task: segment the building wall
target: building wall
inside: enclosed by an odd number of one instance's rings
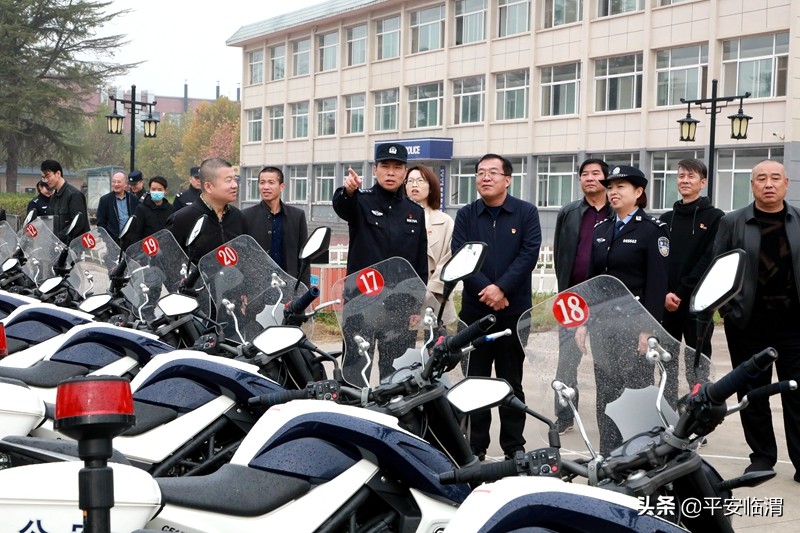
[[[241,167],[245,185],[262,165],[282,166],[288,175],[284,199],[292,202],[290,167],[307,167],[308,197],[301,201],[313,223],[336,223],[324,191],[317,191],[316,168],[322,164],[335,164],[335,187],[340,185],[348,163],[361,162],[368,173],[376,141],[434,137],[453,138],[453,161],[448,165],[445,208],[454,215],[466,196],[456,194],[458,163],[494,151],[519,160],[522,197],[539,206],[546,244],[552,242],[552,229],[559,206],[581,195],[574,169],[586,156],[602,156],[612,163],[627,162],[639,165],[652,180],[648,188],[653,213],[671,206],[677,160],[690,154],[706,160],[711,117],[696,105],[691,107],[692,116],[700,121],[695,143],[680,143],[677,120],[687,115],[686,104],[657,106],[659,52],[699,45],[707,45],[707,66],[703,93],[689,99],[710,97],[712,79],[719,79],[719,96],[735,96],[737,88],[725,77],[725,41],[789,32],[784,95],[745,98],[743,111],[752,117],[747,140],[731,140],[729,116],[738,110],[739,101],[731,103],[717,114],[716,141],[717,164],[713,200],[726,211],[748,203],[746,170],[765,153],[784,161],[792,181],[800,177],[799,129],[800,103],[797,75],[800,70],[800,3],[789,0],[689,0],[659,7],[660,0],[641,0],[643,10],[601,17],[597,15],[601,0],[582,1],[582,20],[545,29],[545,12],[550,0],[529,2],[529,31],[498,38],[500,15],[497,0],[485,0],[485,38],[457,46],[456,1],[434,2],[427,0],[333,0],[322,10],[317,6],[247,26],[227,41],[243,49],[243,98]],[[641,57],[641,106],[623,110],[596,111],[598,62],[639,53]],[[542,111],[545,70],[579,63],[578,104],[574,112],[550,117]],[[497,120],[494,113],[498,104],[497,73],[529,69],[527,114],[520,120]],[[443,81],[441,125],[423,128],[410,128],[409,87]],[[411,54],[411,17],[417,10],[444,5],[444,47]],[[454,81],[473,76],[484,78],[483,121],[473,124],[455,124]],[[377,60],[376,22],[393,15],[400,15],[401,41],[399,58]],[[399,87],[400,100],[397,130],[376,132],[374,92]],[[345,95],[366,94],[365,133],[345,134]],[[368,28],[366,64],[346,67],[348,29],[362,24]],[[336,135],[319,136],[315,103],[323,98],[337,98]],[[339,33],[337,68],[319,72],[320,50],[317,39],[331,32]],[[291,103],[309,101],[309,137],[291,139]],[[292,77],[292,42],[311,38],[310,73]],[[286,78],[270,80],[270,48],[283,44],[286,48]],[[269,106],[284,106],[284,139],[269,140]],[[248,115],[262,109],[261,141],[250,142]],[[263,57],[263,81],[250,83],[251,58],[260,51]],[[242,196],[245,204],[259,200],[252,183]],[[790,201],[800,202],[799,186],[790,187]],[[548,195],[557,186],[567,187],[554,199]],[[572,157],[569,171],[560,160]]]

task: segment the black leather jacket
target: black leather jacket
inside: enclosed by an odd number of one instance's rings
[[[714,257],[731,250],[741,248],[746,252],[745,278],[742,291],[727,304],[720,309],[720,314],[740,329],[746,328],[750,320],[756,294],[761,238],[761,230],[755,217],[754,204],[752,203],[745,207],[726,214],[720,221],[714,248]],[[800,210],[787,203],[785,229],[791,253],[795,281],[800,279]],[[800,298],[800,283],[796,287]]]
[[[580,227],[584,214],[590,206],[584,197],[563,206],[558,213],[555,226],[554,241],[554,263],[556,274],[558,290],[563,291],[570,287],[570,280],[577,251]],[[609,207],[607,217],[613,216],[613,212]]]

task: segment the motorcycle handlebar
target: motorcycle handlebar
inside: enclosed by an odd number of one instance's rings
[[[735,368],[717,382],[708,384],[705,392],[710,402],[717,405],[721,405],[731,396],[738,391],[745,389],[748,384],[765,370],[778,358],[778,354],[776,350],[772,348],[767,348],[762,351],[752,356],[749,360]]]
[[[509,459],[504,461],[492,463],[479,463],[477,466],[464,468],[439,474],[439,481],[443,484],[472,483],[491,482],[507,477],[516,476],[518,473],[517,461]]]
[[[761,399],[777,394],[793,391],[797,389],[797,382],[794,380],[785,380],[761,387],[747,393],[746,397],[750,403],[752,403]]]
[[[248,401],[248,405],[252,407],[263,406],[269,408],[275,405],[283,404],[296,399],[305,399],[309,397],[309,392],[306,388],[298,390],[289,390],[252,397]]]
[[[466,328],[447,339],[447,349],[452,352],[456,351],[461,349],[490,329],[496,322],[496,317],[490,314],[473,323]]]
[[[298,314],[303,312],[320,294],[319,288],[315,286],[311,286],[305,294],[294,300],[286,303],[285,307],[288,312],[292,314]]]
[[[190,270],[186,278],[185,277],[181,284],[181,288],[186,289],[192,289],[200,276],[200,270],[196,266],[190,265]]]

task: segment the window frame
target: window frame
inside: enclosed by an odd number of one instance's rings
[[[365,23],[346,28],[347,56],[347,66],[354,66],[366,64],[368,48],[367,46],[368,38],[368,25]],[[353,37],[355,31],[363,29],[363,36]],[[356,58],[356,54],[360,54],[360,58]]]
[[[452,81],[453,87],[453,99],[454,103],[453,114],[453,123],[457,125],[484,123],[484,116],[486,85],[486,80],[485,76],[477,76],[473,77],[456,79]],[[476,120],[464,120],[464,105],[466,99],[468,110],[472,110],[477,103],[478,111],[478,115]],[[465,84],[469,82],[473,82],[479,81],[479,87],[477,91],[473,90],[465,92]]]
[[[751,93],[751,98],[780,98],[787,97],[788,87],[790,39],[790,32],[778,32],[773,33],[723,41],[722,69],[725,91],[734,94]],[[756,68],[756,78],[760,80],[765,72],[769,78],[769,88],[767,92],[759,90],[761,85],[758,81],[754,81],[751,87],[742,87],[742,64],[753,64]],[[769,37],[772,39],[771,53],[742,57],[742,43],[753,43]],[[731,47],[736,42],[735,58],[730,56],[734,53]],[[768,64],[768,68],[762,67]]]
[[[285,43],[281,43],[270,47],[270,81],[284,80],[286,76],[286,52],[287,48]],[[275,52],[280,49],[282,49],[282,55],[276,55]]]
[[[644,0],[598,0],[597,7],[597,17],[601,18],[637,12],[644,11]],[[614,10],[614,3],[621,4]]]
[[[552,117],[563,116],[572,116],[580,113],[580,96],[581,62],[544,66],[540,67],[542,95],[542,101],[541,112],[542,116]],[[561,107],[556,100],[560,94],[560,90],[556,94],[555,89],[566,88],[572,85],[571,95],[568,88],[566,96],[571,98],[574,109],[568,110],[564,112],[555,112],[557,107]],[[574,78],[563,80],[556,80],[556,69],[564,69],[565,74],[568,67],[574,67]],[[549,76],[546,76],[545,71],[549,71]],[[549,77],[550,81],[545,80]]]
[[[289,199],[290,203],[308,203],[308,186],[309,174],[307,165],[294,165],[288,167],[286,174],[289,178]],[[301,188],[303,195],[301,199],[298,195],[298,192]],[[300,171],[305,172],[301,176]]]
[[[392,89],[386,89],[373,92],[375,115],[375,131],[397,131],[399,128],[400,91],[397,87]],[[394,107],[393,117],[389,117],[393,120],[393,127],[389,128],[383,127],[384,110],[388,110]],[[394,97],[394,101],[383,102],[383,96],[393,92]],[[392,114],[390,110],[390,115]]]
[[[305,139],[309,138],[309,101],[302,101],[300,102],[294,102],[290,104],[291,108],[292,124],[292,139]],[[304,129],[305,127],[304,135],[298,135],[299,127],[297,127],[304,123]],[[303,114],[301,106],[305,105],[305,111]]]
[[[322,34],[317,36],[317,51],[318,55],[317,72],[326,72],[338,69],[339,30]],[[329,37],[332,41],[328,42]]]
[[[570,24],[577,23],[582,21],[583,5],[583,0],[545,0],[543,7],[543,28],[548,29]]]
[[[283,104],[278,104],[280,105],[268,106],[269,136],[269,140],[274,141],[283,140],[285,135],[284,127],[285,125],[285,109]],[[279,117],[275,112],[280,111]],[[279,136],[275,134],[279,131]]]
[[[337,119],[338,97],[316,99],[316,112],[317,118],[316,125],[317,127],[316,136],[321,137],[335,136],[337,127]]]
[[[292,46],[292,76],[294,77],[310,75],[311,63],[311,39],[307,36],[306,38],[298,39],[291,42]],[[299,48],[305,44],[305,50]]]
[[[531,0],[498,0],[498,32],[497,34],[499,38],[509,37],[514,35],[518,35],[530,32],[531,8]],[[518,14],[520,6],[524,6],[525,17]],[[519,27],[521,23],[525,26],[523,28]],[[508,30],[513,25],[514,29]]]
[[[260,49],[248,51],[248,75],[249,85],[253,85],[262,84],[264,81],[264,51],[263,48]],[[260,58],[256,59],[256,55],[260,55]]]
[[[366,106],[367,98],[365,93],[355,93],[357,94],[345,95],[345,108],[346,130],[346,134],[361,134],[365,133],[366,119]],[[354,120],[358,121],[360,115],[360,129],[353,128]],[[357,105],[353,106],[353,100],[360,97],[361,99],[360,106]]]
[[[495,118],[498,121],[527,120],[529,116],[530,80],[530,69],[514,70],[495,74],[496,111]],[[506,112],[509,102],[508,93],[517,93],[522,90],[523,116],[508,117]],[[518,85],[508,86],[508,77],[511,75],[517,75],[524,72],[524,76],[523,85]],[[517,109],[520,98],[516,97],[513,99],[515,111]],[[500,78],[503,77],[503,87],[500,86]],[[500,116],[501,110],[503,117]]]
[[[487,0],[456,0],[454,9],[455,23],[455,46],[465,45],[486,40],[486,36]],[[480,3],[480,8],[476,9],[472,3]],[[460,9],[466,11],[459,12]],[[470,12],[465,10],[470,8]]]
[[[411,54],[414,54],[443,49],[444,48],[445,20],[446,15],[444,4],[430,6],[410,12],[409,21],[409,26],[411,34]],[[420,18],[428,14],[433,15],[438,9],[439,18],[423,22],[414,20]],[[423,37],[427,44],[432,46],[425,48],[422,47]],[[438,44],[433,44],[433,40],[438,36]]]
[[[333,194],[336,188],[336,164],[332,163],[323,163],[313,165],[314,186],[314,204],[328,204],[332,203]],[[329,175],[323,173],[328,167],[330,171]],[[323,194],[329,192],[328,198],[324,198]],[[324,187],[326,190],[322,191]]]
[[[402,23],[400,15],[388,17],[376,21],[376,61],[396,58],[400,56],[401,48],[401,27]],[[389,21],[396,21],[396,27],[388,30],[383,30],[383,25]],[[388,55],[392,50],[386,51],[390,42],[393,48],[393,55]]]
[[[409,129],[418,129],[440,127],[442,126],[442,116],[444,100],[444,86],[443,82],[432,82],[408,87],[409,121]],[[420,98],[420,91],[432,88],[436,87],[437,96],[432,96],[424,95]],[[425,125],[419,125],[421,106],[427,109],[425,114],[426,120]],[[429,119],[430,117],[431,106],[435,106],[435,123],[431,124]]]
[[[537,161],[536,206],[552,208],[561,207],[572,201],[575,191],[575,183],[576,155],[552,155],[538,157]],[[553,204],[550,199],[553,182],[556,182],[558,193]],[[553,164],[563,165],[563,169],[553,170]],[[543,164],[547,165],[543,171]],[[563,190],[566,186],[568,191]]]
[[[655,67],[656,79],[656,96],[655,103],[656,107],[663,107],[677,105],[684,105],[680,102],[681,98],[691,100],[705,98],[709,67],[708,60],[708,43],[700,43],[695,45],[684,46],[657,51]],[[683,58],[682,54],[696,49],[696,63],[681,64],[689,59]],[[676,90],[682,82],[684,89],[681,94],[676,94]],[[691,91],[693,80],[696,85],[695,91]],[[675,79],[682,76],[683,80]]]
[[[258,143],[262,141],[263,137],[263,107],[259,107],[246,110],[245,112],[247,127],[247,143]]]
[[[594,59],[595,73],[595,101],[594,112],[628,111],[642,108],[643,64],[643,52]],[[618,101],[622,99],[619,94],[622,89],[622,84],[626,82],[632,80],[631,107],[622,107]],[[633,57],[633,71],[624,71],[620,73],[612,73],[612,62]],[[611,98],[612,94],[617,94],[617,108],[610,109]],[[598,69],[602,67],[605,63],[605,73],[598,76]],[[599,108],[601,95],[603,108]],[[618,90],[612,89],[615,84]]]

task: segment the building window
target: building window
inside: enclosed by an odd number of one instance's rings
[[[550,67],[542,67],[542,116],[568,115],[578,113],[578,105],[580,70],[580,63],[569,64]]]
[[[631,12],[644,10],[644,0],[598,0],[598,16],[601,17],[616,15]]]
[[[318,36],[317,40],[318,46],[318,62],[317,71],[321,72],[336,69],[337,67],[338,44],[339,36],[338,32],[334,32]]]
[[[544,5],[544,17],[543,24],[545,28],[549,28],[572,23],[580,22],[582,19],[582,0],[545,0]]]
[[[684,47],[660,51],[656,55],[657,93],[656,106],[679,105],[681,99],[692,100],[705,97],[705,89],[707,84],[708,68],[708,46],[703,45]]]
[[[418,128],[441,126],[441,113],[443,98],[443,83],[438,83],[409,87],[409,127],[413,129]]]
[[[716,202],[712,201],[719,208],[727,211],[743,207],[753,201],[750,183],[752,168],[765,159],[771,159],[783,163],[784,155],[784,147],[763,147],[765,148],[741,149],[722,149],[718,151],[717,168],[716,172],[717,178],[714,189],[716,196]]]
[[[314,165],[315,197],[315,203],[331,203],[335,186],[335,164]]]
[[[292,42],[293,76],[307,75],[310,71],[310,40],[308,39],[301,40]]]
[[[306,202],[308,198],[308,167],[304,165],[302,166],[293,166],[289,167],[289,179],[290,201],[295,202]]]
[[[263,50],[256,50],[248,53],[249,73],[249,83],[250,85],[263,83],[263,56],[264,58]]]
[[[559,207],[572,201],[572,188],[574,180],[574,172],[576,167],[575,156],[543,156],[538,159],[538,178],[537,207]]]
[[[666,6],[676,4],[687,1],[688,0],[658,0],[657,2],[657,6]]]
[[[410,17],[411,23],[411,53],[417,53],[426,51],[439,49],[443,47],[444,25],[444,6],[436,6],[430,8],[412,12]]]
[[[477,77],[458,80],[453,81],[454,107],[454,123],[459,124],[478,123],[484,120],[483,114],[485,89],[485,77]]]
[[[258,187],[258,171],[261,169],[254,167],[247,167],[242,169],[242,175],[245,185],[245,199],[249,201],[260,200],[260,195]]]
[[[362,178],[362,189],[370,188],[375,183],[367,183],[372,176],[366,174],[364,168],[364,162],[343,162],[341,168],[341,175],[344,176],[348,174],[350,168],[352,168],[357,175]]]
[[[398,89],[387,90],[375,92],[375,131],[389,131],[398,129],[399,93]]]
[[[789,32],[760,36],[723,42],[723,65],[724,85],[726,92],[739,95],[749,91],[754,98],[762,98],[786,96],[788,72]]]
[[[485,40],[486,0],[456,0],[455,7],[456,15],[455,13],[456,33],[455,44],[460,45]]]
[[[367,25],[361,25],[347,29],[347,44],[348,66],[358,65],[366,63],[367,37]]]
[[[704,153],[695,151],[672,151],[670,152],[656,152],[652,154],[652,162],[651,183],[648,189],[649,202],[651,209],[671,209],[674,203],[680,199],[677,186],[678,163],[684,159],[702,159]]]
[[[271,81],[280,80],[285,78],[285,64],[286,46],[282,44],[270,48],[270,61]]]
[[[280,140],[284,138],[284,105],[278,105],[276,106],[272,106],[268,108],[269,116],[269,122],[270,140]]]
[[[594,111],[609,111],[641,108],[642,74],[642,67],[643,53],[595,60],[596,103]]]
[[[309,106],[308,102],[299,102],[291,104],[293,130],[292,131],[292,138],[308,138],[308,120]]]
[[[400,52],[400,17],[398,16],[376,21],[377,53],[377,60],[381,60],[398,57]]]
[[[499,25],[498,36],[503,37],[528,32],[530,27],[529,23],[530,19],[530,0],[498,0],[499,16]]]
[[[496,74],[496,103],[496,120],[503,120],[526,119],[528,116],[527,108],[529,87],[529,70],[523,70]]]
[[[451,164],[450,183],[450,198],[449,205],[466,205],[477,199],[475,168],[479,159],[465,159],[463,160],[453,160]]]
[[[262,108],[248,110],[246,111],[247,127],[247,142],[252,143],[262,141]]]
[[[350,95],[345,97],[346,129],[348,134],[360,133],[364,133],[365,115],[365,101],[366,99],[364,94],[359,94],[357,95]]]
[[[522,192],[522,184],[524,179],[527,174],[526,170],[527,164],[527,158],[516,158],[510,157],[509,160],[512,164],[512,171],[511,182],[508,188],[508,193],[512,196],[519,198],[521,198]]]
[[[335,97],[333,98],[320,99],[316,101],[317,107],[317,136],[331,136],[336,134],[336,122],[337,100]]]

